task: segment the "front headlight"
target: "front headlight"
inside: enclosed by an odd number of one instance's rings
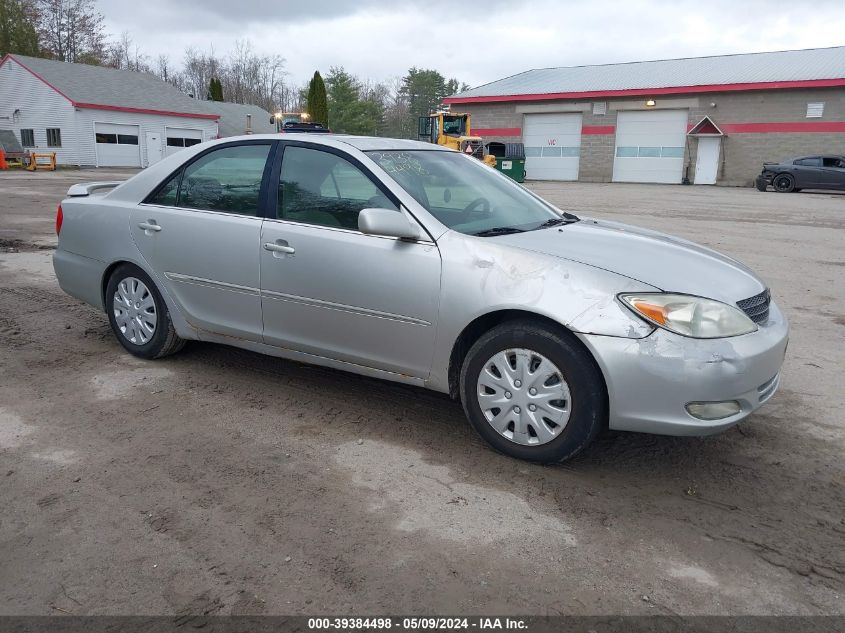
[[[638,315],[655,325],[666,329],[680,335],[695,338],[718,338],[736,336],[757,331],[757,325],[744,313],[736,307],[715,300],[687,295],[663,293],[642,293],[640,294],[620,294],[618,298]]]

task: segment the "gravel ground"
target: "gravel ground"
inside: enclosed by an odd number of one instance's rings
[[[511,460],[488,450],[466,425],[459,405],[437,394],[208,344],[191,344],[178,356],[150,363],[126,355],[112,336],[105,316],[60,292],[49,261],[55,205],[71,182],[127,177],[127,172],[0,173],[0,539],[0,614],[370,614],[374,613],[585,614],[845,614],[845,530],[843,389],[845,306],[845,195],[810,193],[783,195],[743,189],[671,186],[533,183],[533,190],[581,214],[625,221],[689,237],[739,258],[763,274],[794,328],[780,392],[755,415],[722,436],[684,439],[611,432],[571,463],[547,468]]]

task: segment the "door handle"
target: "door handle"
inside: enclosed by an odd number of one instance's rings
[[[154,220],[149,220],[146,222],[139,222],[138,227],[146,232],[158,232],[162,230],[162,227],[157,224]]]
[[[294,254],[296,250],[292,247],[288,246],[286,242],[282,244],[283,243],[276,243],[268,242],[263,244],[263,248],[268,251],[289,254]]]

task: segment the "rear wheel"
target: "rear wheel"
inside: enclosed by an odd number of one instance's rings
[[[795,184],[793,176],[786,174],[778,174],[773,180],[772,184],[775,190],[780,193],[787,193],[793,191]]]
[[[115,335],[122,346],[133,355],[149,359],[159,358],[179,351],[184,345],[185,341],[176,334],[166,305],[151,278],[140,268],[131,264],[122,264],[113,273],[109,279],[106,290],[105,301],[110,324]]]
[[[546,463],[562,461],[572,457],[588,445],[605,425],[607,417],[606,393],[599,370],[589,353],[562,331],[534,321],[515,321],[500,325],[483,335],[470,349],[462,367],[460,386],[464,410],[471,424],[484,439],[499,451],[516,458]]]

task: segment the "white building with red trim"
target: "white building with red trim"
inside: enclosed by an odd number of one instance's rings
[[[760,173],[762,162],[823,154],[845,155],[845,47],[828,48],[530,70],[465,91],[443,100],[454,110],[472,114],[472,133],[488,141],[524,142],[528,179],[747,185]]]
[[[186,146],[217,138],[220,113],[213,111],[207,103],[190,97],[171,85],[150,74],[8,54],[0,60],[0,129],[12,130],[27,150],[39,152],[55,152],[59,164],[83,166],[146,167]]]

